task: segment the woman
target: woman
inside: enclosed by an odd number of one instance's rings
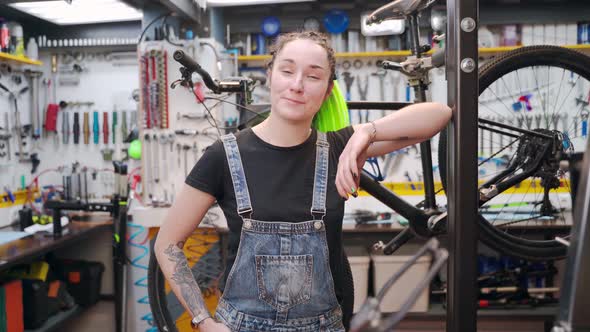
[[[192,322],[202,331],[344,331],[341,307],[342,290],[342,247],[341,236],[344,201],[357,195],[360,171],[367,157],[382,155],[427,139],[445,127],[451,116],[448,106],[435,103],[424,103],[410,106],[370,123],[354,125],[326,135],[310,128],[313,118],[331,92],[335,70],[335,56],[324,35],[316,32],[298,32],[279,36],[273,48],[267,74],[270,87],[271,114],[267,119],[255,127],[222,138],[208,148],[188,177],[160,230],[154,249],[162,270],[176,295],[194,318]],[[227,218],[229,229],[228,261],[222,287],[223,293],[217,308],[216,320],[209,316],[197,284],[191,273],[182,250],[183,243],[216,200]]]

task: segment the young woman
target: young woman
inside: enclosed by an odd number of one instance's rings
[[[299,32],[281,35],[275,43],[268,68],[271,108],[270,116],[257,126],[222,138],[209,147],[189,175],[160,230],[154,249],[162,270],[179,300],[194,317],[192,322],[202,331],[344,331],[341,303],[343,293],[350,290],[342,289],[343,253],[341,237],[344,202],[351,196],[356,197],[359,184],[359,173],[367,157],[382,155],[430,138],[445,127],[451,116],[451,111],[447,106],[435,103],[423,103],[410,106],[372,122],[350,126],[335,132],[322,133],[311,128],[312,120],[331,91],[335,74],[335,56],[325,35],[315,32]],[[229,230],[228,261],[222,285],[223,293],[216,311],[216,319],[211,318],[182,250],[185,241],[216,200],[227,218]]]

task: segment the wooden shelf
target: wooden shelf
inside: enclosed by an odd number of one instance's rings
[[[35,60],[30,59],[26,57],[16,56],[6,53],[0,52],[0,61],[8,61],[19,64],[24,64],[35,65],[39,66],[43,64],[41,61]]]
[[[391,51],[369,52],[340,53],[334,54],[338,58],[350,58],[373,57],[403,57],[411,55],[409,50],[402,50],[400,51]],[[522,47],[520,46],[503,46],[505,47],[482,48],[479,49],[480,55],[488,55],[507,52]],[[270,55],[252,55],[248,56],[238,56],[238,61],[262,61],[270,59]],[[590,51],[590,44],[584,44],[582,45],[565,45],[562,47],[588,52]],[[432,50],[426,53],[431,54]]]

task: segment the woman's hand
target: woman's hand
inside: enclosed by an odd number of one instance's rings
[[[231,332],[231,331],[227,326],[223,324],[218,322],[212,318],[207,318],[200,324],[199,325],[199,331],[204,332]]]
[[[366,124],[358,127],[347,143],[339,158],[339,162],[336,177],[336,186],[340,196],[347,200],[349,195],[356,197],[358,194],[358,189],[360,181],[360,173],[366,160],[367,150],[371,143],[373,137],[372,133],[373,129],[371,124]]]

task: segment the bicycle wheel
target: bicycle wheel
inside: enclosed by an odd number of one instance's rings
[[[221,253],[220,237],[216,230],[209,228],[197,228],[193,234],[186,241],[184,251],[194,276],[200,288],[207,306],[212,315],[216,307],[220,294],[217,287],[223,272],[223,261]],[[186,311],[168,285],[152,250],[148,268],[148,293],[152,314],[159,331],[192,331],[190,324],[191,317]]]
[[[586,142],[590,80],[590,58],[576,51],[554,46],[523,47],[507,53],[483,65],[479,71],[479,88],[478,177],[480,193],[479,236],[483,243],[505,254],[532,260],[544,260],[564,257],[568,248],[556,241],[536,238],[528,230],[539,227],[568,234],[572,221],[570,173],[564,160],[577,148],[583,151]],[[447,133],[442,131],[439,146],[439,156],[442,185],[446,190],[447,150]],[[499,127],[498,123],[529,130],[535,133],[524,133]],[[489,184],[504,183],[494,188],[503,188],[499,195]],[[540,138],[539,133],[551,138]]]

